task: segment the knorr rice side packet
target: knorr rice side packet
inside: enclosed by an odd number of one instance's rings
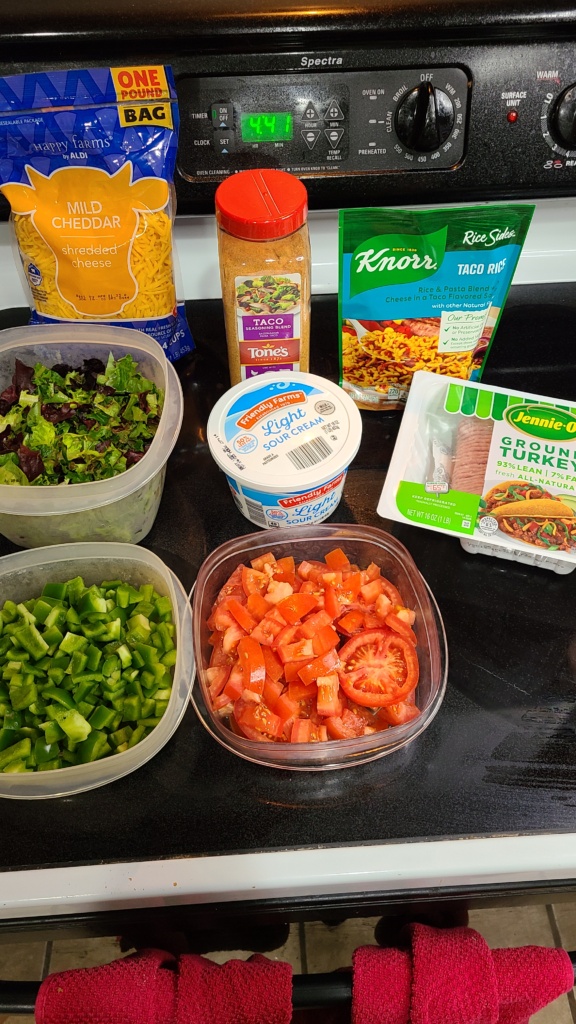
[[[341,384],[361,408],[382,410],[403,407],[415,370],[427,370],[464,379],[479,379],[507,296],[535,206],[524,205],[489,205],[431,210],[365,209],[340,211],[339,227],[339,318],[341,333]]]
[[[0,190],[10,203],[18,260],[30,299],[32,325],[80,321],[137,328],[157,339],[172,362],[194,348],[182,302],[177,300],[171,229],[175,213],[174,172],[179,121],[174,79],[169,66],[98,68],[23,74],[0,79]]]
[[[539,565],[563,574],[576,568],[576,406],[550,398],[445,377],[427,372],[417,372],[414,377],[377,511],[382,517],[458,536],[466,550]]]

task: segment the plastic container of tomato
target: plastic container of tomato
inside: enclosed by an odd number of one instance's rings
[[[337,769],[365,763],[398,751],[414,740],[426,729],[438,711],[445,693],[448,659],[446,639],[442,619],[434,597],[407,550],[398,540],[381,530],[359,524],[335,525],[331,524],[279,531],[272,537],[260,532],[236,538],[220,546],[208,556],[199,571],[193,594],[193,642],[198,684],[192,692],[191,700],[200,720],[209,733],[224,747],[246,760],[266,766],[303,771]],[[208,670],[211,650],[207,621],[220,590],[240,563],[249,565],[252,560],[272,550],[277,558],[293,555],[297,564],[303,560],[324,561],[325,554],[340,546],[352,562],[365,569],[372,561],[380,566],[383,574],[399,591],[406,607],[414,610],[419,664],[419,680],[415,695],[421,714],[409,722],[366,735],[336,740],[296,743],[249,739],[237,734],[212,709],[208,693]]]

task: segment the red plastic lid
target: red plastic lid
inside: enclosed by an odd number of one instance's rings
[[[217,221],[224,230],[233,235],[247,240],[263,240],[284,237],[294,232],[305,223],[307,214],[307,190],[300,180],[287,172],[273,169],[254,169],[233,174],[220,184],[215,195]]]

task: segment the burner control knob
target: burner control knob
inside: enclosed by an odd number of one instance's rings
[[[443,91],[432,86],[428,81],[408,92],[402,99],[397,109],[395,121],[396,132],[400,141],[410,150],[425,153],[434,151],[449,137],[454,124],[454,108],[450,97]]]
[[[555,139],[560,145],[570,149],[576,148],[576,85],[572,85],[561,93],[552,109],[550,117],[550,130]]]

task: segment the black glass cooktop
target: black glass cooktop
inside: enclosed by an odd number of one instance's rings
[[[407,750],[368,765],[327,773],[291,773],[254,766],[223,750],[204,730],[190,709],[169,744],[142,769],[104,788],[70,798],[40,802],[1,801],[0,869],[181,857],[333,844],[337,845],[466,836],[573,831],[576,823],[576,629],[574,611],[576,577],[465,553],[456,539],[382,521],[375,511],[399,421],[398,414],[365,413],[362,447],[350,470],[343,501],[332,519],[337,522],[361,522],[390,530],[407,546],[436,596],[446,626],[450,656],[448,689],[442,708],[428,730]],[[159,516],[144,544],[158,554],[189,588],[205,555],[230,537],[251,532],[251,526],[233,506],[225,479],[212,461],[205,442],[205,423],[214,401],[228,386],[222,314],[218,302],[197,302],[188,311],[199,350],[179,367],[186,402],[184,426],[170,462]],[[576,286],[513,288],[497,337],[485,380],[566,399],[575,400]],[[335,299],[316,298],[313,310],[312,370],[334,379],[337,375]],[[3,312],[2,327],[25,322],[24,310]],[[15,550],[0,537],[0,555]]]

